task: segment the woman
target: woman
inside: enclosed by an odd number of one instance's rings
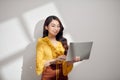
[[[64,29],[62,24],[58,17],[54,16],[50,16],[46,18],[44,25],[43,33],[43,37],[38,39],[38,41],[36,47],[36,71],[39,76],[42,72],[42,75],[41,80],[68,80],[68,76],[67,76],[70,71],[72,70],[73,64],[73,63],[78,61],[81,59],[77,58],[73,59],[73,61],[67,62],[65,61],[68,48],[67,41],[64,37],[63,39],[63,31]]]

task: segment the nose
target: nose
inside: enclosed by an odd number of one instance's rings
[[[57,26],[55,26],[55,30],[59,30],[59,27]]]

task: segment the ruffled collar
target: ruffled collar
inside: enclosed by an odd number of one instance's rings
[[[62,54],[63,56],[63,51],[61,51],[61,48],[59,43],[59,41],[55,47],[47,36],[43,38],[43,41],[46,42],[55,53],[55,55],[53,52],[53,57],[55,58],[61,55]]]
[[[58,43],[57,42],[57,46],[54,46],[48,37],[44,37],[43,39],[51,48],[56,49],[58,47]]]

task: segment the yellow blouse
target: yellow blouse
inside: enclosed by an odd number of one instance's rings
[[[43,37],[45,38],[39,38],[36,46],[36,71],[37,75],[40,75],[42,73],[44,66],[44,65],[46,61],[54,59],[61,55],[64,55],[64,51],[65,51],[61,43],[61,42],[58,41],[57,46],[54,46],[51,42],[48,37]],[[68,66],[66,61],[64,61],[62,62],[63,70],[63,74],[66,75],[72,70],[73,65],[70,65]]]

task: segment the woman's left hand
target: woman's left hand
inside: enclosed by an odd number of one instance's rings
[[[80,57],[77,56],[73,58],[73,62],[77,62],[80,61]]]

